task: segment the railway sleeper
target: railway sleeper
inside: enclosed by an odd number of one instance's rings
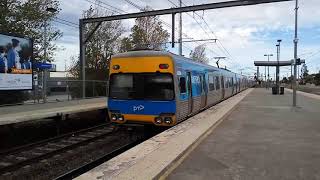
[[[62,148],[66,147],[70,144],[66,144],[58,143],[60,144],[56,143],[48,143],[49,146],[52,146]]]
[[[77,136],[78,137],[72,137],[69,139],[74,140],[83,141],[89,139],[85,137],[81,137]]]
[[[9,166],[13,164],[10,162],[0,162],[0,168],[3,167]]]

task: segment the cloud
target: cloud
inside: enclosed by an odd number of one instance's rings
[[[194,39],[218,38],[223,45],[223,47],[219,44],[206,44],[209,49],[207,53],[210,58],[218,55],[223,56],[230,56],[224,49],[225,47],[232,56],[228,58],[224,63],[236,70],[248,66],[253,68],[253,61],[263,59],[265,53],[271,53],[275,54],[275,45],[277,39],[283,39],[281,54],[281,58],[287,60],[293,58],[293,42],[292,44],[294,25],[294,2],[285,2],[244,7],[238,7],[222,9],[209,10],[197,12],[201,17],[197,17],[194,13],[189,13],[191,16],[183,14],[183,32]],[[309,0],[307,1],[300,1],[299,18],[300,41],[299,46],[299,51],[303,52],[307,50],[314,51],[320,48],[312,39],[319,37],[320,25],[320,12],[318,9],[320,6],[320,0]],[[61,17],[77,23],[80,17],[82,12],[90,7],[90,3],[84,0],[72,0],[68,1],[60,1],[62,10]],[[71,30],[60,25],[64,32],[65,36],[59,42],[60,45],[65,46],[66,50],[72,54],[78,54],[78,33],[76,29]],[[136,1],[135,3],[142,7],[149,5],[154,9],[170,8],[174,6],[167,0],[155,1],[148,0],[144,1]],[[102,1],[108,4],[114,6],[127,12],[138,12],[139,10],[122,0],[118,1]],[[201,1],[187,0],[182,1],[188,5],[217,2],[212,0]],[[123,25],[129,30],[135,22],[132,20],[123,20]],[[171,25],[171,15],[161,16],[161,19],[165,22]],[[191,49],[202,43],[185,43]],[[183,47],[185,56],[189,54],[189,49]],[[210,31],[202,19],[202,18],[209,24]],[[171,33],[171,29],[165,25],[164,27]],[[176,4],[178,4],[178,0],[170,0]],[[196,18],[200,25],[192,18]],[[302,34],[300,31],[307,32]],[[215,36],[211,31],[214,31]]]

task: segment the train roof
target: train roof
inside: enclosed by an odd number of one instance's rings
[[[196,62],[189,58],[182,56],[177,55],[170,52],[163,51],[147,50],[139,50],[137,51],[131,51],[117,54],[112,56],[112,58],[118,58],[133,57],[152,56],[167,56],[171,57],[175,60],[183,60],[190,63],[202,66],[203,67],[211,68],[219,70],[225,72],[233,73],[239,76],[245,77],[244,76],[230,71],[222,68],[218,68],[210,65],[197,62]]]
[[[137,51],[131,51],[117,54],[112,56],[112,58],[116,58],[133,57],[150,56],[171,56],[171,58],[173,54],[168,52],[162,51],[146,50],[141,50]]]

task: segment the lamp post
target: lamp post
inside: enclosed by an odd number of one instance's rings
[[[47,92],[46,94],[47,88],[47,80],[48,74],[46,69],[44,69],[42,75],[42,90],[43,102],[45,103],[47,100]],[[44,28],[44,40],[43,44],[44,50],[44,56],[43,63],[46,63],[48,58],[47,51],[47,29],[48,23],[49,22],[45,21]],[[57,9],[51,7],[47,7],[46,10],[46,12],[51,13],[53,13],[57,12]]]
[[[279,43],[276,45],[277,49],[277,59],[276,74],[276,91],[278,95],[279,93],[279,81],[280,71],[279,67],[280,51],[280,44],[282,40],[280,39],[276,41]]]
[[[268,75],[267,84],[267,88],[269,88],[269,75],[270,77],[269,72],[269,65],[267,68],[267,77]],[[268,58],[268,63],[270,59],[270,56],[273,56],[273,54],[266,54],[263,56],[267,56]]]
[[[295,7],[295,34],[293,42],[294,42],[294,69],[293,86],[293,107],[296,107],[296,91],[297,85],[296,81],[297,69],[297,60],[298,58],[297,53],[298,37],[297,33],[298,29],[298,0],[296,0]]]

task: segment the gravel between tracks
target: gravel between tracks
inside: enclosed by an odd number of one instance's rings
[[[97,142],[94,142],[73,150],[71,150],[48,159],[43,160],[39,162],[24,167],[16,171],[4,174],[5,175],[0,176],[0,179],[8,180],[15,179],[53,179],[65,173],[82,165],[90,162],[95,160],[104,155],[111,152],[115,149],[132,142],[138,137],[134,135],[130,137],[127,133],[115,133],[115,134],[102,139]]]

